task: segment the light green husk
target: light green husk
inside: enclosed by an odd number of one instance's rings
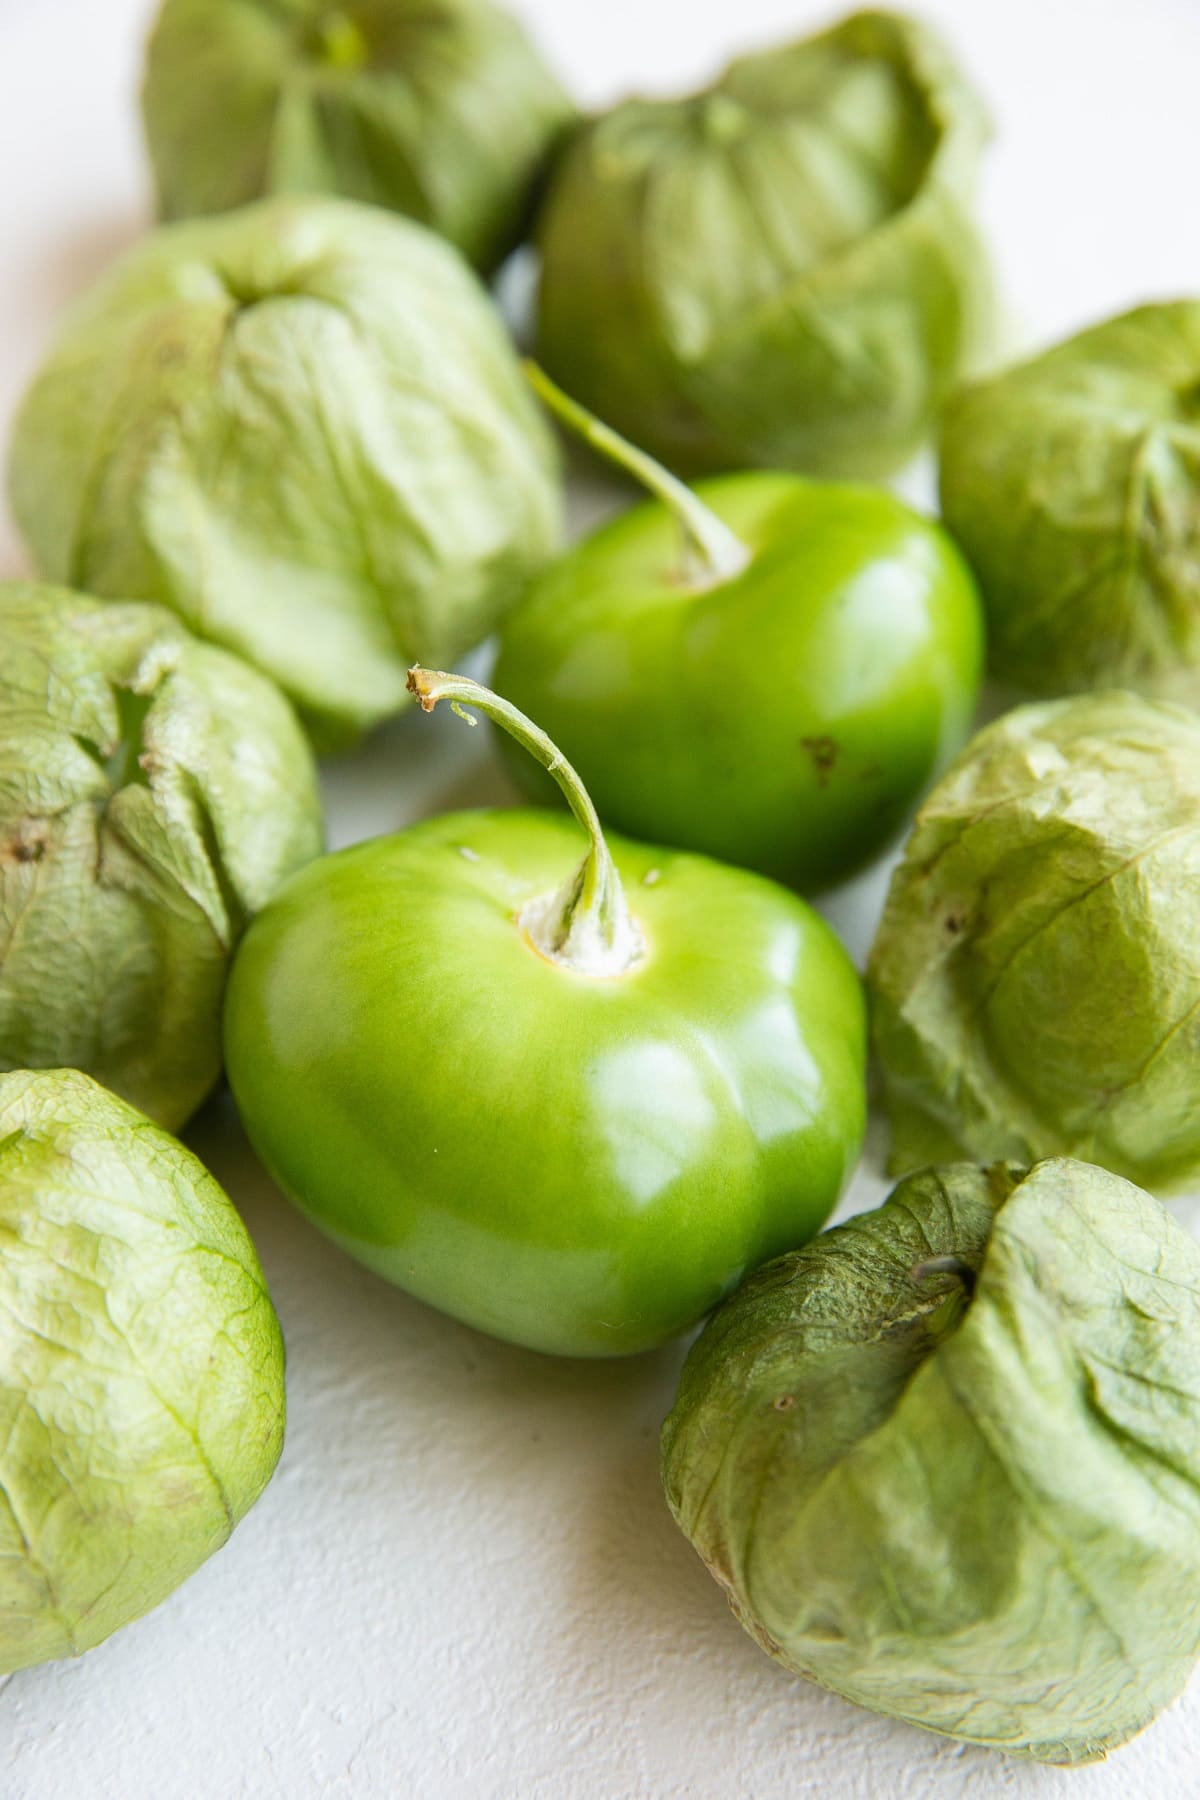
[[[893,1126],[893,1172],[963,1154],[980,1161],[1073,1154],[1161,1190],[1188,1182],[1200,1169],[1200,720],[1180,709],[1118,692],[1026,706],[1002,718],[975,739],[924,803],[893,883],[868,966],[874,1040]]]
[[[1119,685],[1200,708],[1200,300],[1143,307],[1084,332],[992,380],[966,388],[945,410],[941,451],[941,498],[944,518],[977,570],[988,611],[990,663],[997,677],[1029,693],[1056,694]]]
[[[415,660],[446,666],[484,637],[559,542],[561,498],[553,441],[490,299],[453,249],[417,224],[349,201],[274,199],[219,217],[165,227],[130,252],[77,304],[23,402],[16,424],[9,475],[14,512],[46,577],[106,596],[161,601],[201,635],[236,651],[283,685],[323,744],[343,742],[406,704],[406,670]]]
[[[243,927],[286,877],[321,851],[322,833],[315,769],[299,723],[276,688],[236,658],[190,637],[171,615],[151,605],[104,603],[63,589],[0,583],[0,1069],[75,1067],[88,1072],[169,1128],[180,1125],[208,1094],[220,1073],[220,1012],[229,959]]]
[[[488,0],[206,0],[165,0],[149,42],[141,103],[163,217],[171,219],[226,210],[274,193],[326,194],[356,199],[407,214],[447,237],[482,271],[492,270],[519,241],[546,161],[573,116],[572,105],[515,16]]]
[[[865,11],[808,40],[740,59],[708,91],[680,100],[630,100],[583,130],[570,145],[552,182],[537,232],[543,258],[538,345],[540,360],[573,396],[668,465],[695,475],[760,464],[851,477],[884,473],[907,458],[927,434],[936,408],[987,334],[991,287],[970,207],[986,125],[979,102],[932,32],[900,15]]]
[[[221,1545],[266,1486],[280,1453],[284,1424],[283,1347],[280,1330],[252,1244],[228,1198],[190,1151],[77,1071],[0,1074],[0,1619],[0,1673],[85,1651],[159,1603]]]
[[[690,1354],[663,1439],[664,1481],[672,1510],[750,1633],[784,1665],[859,1703],[944,1734],[1052,1763],[1089,1763],[1130,1738],[1181,1691],[1200,1648],[1200,1250],[1157,1201],[1114,1175],[1076,1161],[1052,1160],[1031,1169],[951,1165],[910,1176],[884,1205],[764,1268],[718,1311]]]

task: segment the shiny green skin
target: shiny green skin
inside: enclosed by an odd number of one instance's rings
[[[761,1261],[809,1239],[827,1219],[859,1154],[865,1119],[863,1005],[857,976],[834,934],[802,901],[761,879],[705,861],[610,838],[610,847],[647,947],[642,961],[621,977],[593,978],[565,970],[533,950],[515,918],[529,900],[554,890],[578,860],[583,839],[568,819],[540,810],[450,814],[322,859],[286,886],[249,929],[235,963],[225,1010],[229,1080],[252,1141],[281,1187],[343,1248],[414,1295],[488,1332],[546,1352],[593,1357],[647,1350],[689,1327]]]
[[[971,573],[946,534],[881,488],[814,483],[786,474],[748,473],[700,483],[696,491],[754,554],[742,576],[699,593],[680,582],[679,532],[663,506],[654,501],[618,519],[548,568],[504,625],[495,682],[500,691],[541,723],[581,774],[604,821],[633,835],[703,852],[815,890],[847,876],[881,850],[902,826],[920,793],[967,739],[985,657],[981,605]],[[530,758],[512,756],[513,774],[541,798],[551,792]]]

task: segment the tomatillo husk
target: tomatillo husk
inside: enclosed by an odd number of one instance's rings
[[[539,358],[563,388],[668,465],[691,475],[760,465],[849,478],[888,473],[919,447],[941,402],[990,333],[990,277],[972,213],[976,171],[988,127],[974,92],[932,30],[900,15],[865,10],[812,38],[739,59],[707,90],[679,100],[631,99],[583,128],[566,147],[537,225],[542,264],[537,341]]]
[[[575,110],[516,16],[490,0],[205,0],[164,0],[149,42],[142,105],[162,216],[171,219],[226,210],[276,192],[339,195],[406,213],[448,238],[483,272],[491,271],[520,240],[544,166]]]
[[[562,495],[552,438],[525,383],[497,310],[458,253],[419,224],[346,200],[285,198],[161,229],[128,253],[74,307],[19,409],[9,467],[13,510],[45,576],[109,597],[157,600],[175,610],[192,630],[241,654],[283,686],[324,748],[344,743],[407,703],[406,669],[416,656],[445,662],[483,639],[558,543]]]
[[[280,1453],[284,1426],[284,1344],[258,1259],[234,1206],[194,1156],[144,1116],[75,1070],[0,1073],[0,1534],[0,1673],[85,1651],[158,1604],[221,1546],[267,1485]]]
[[[1133,1736],[1181,1691],[1200,1651],[1200,1250],[1157,1200],[1102,1169],[1065,1158],[1032,1167],[948,1165],[909,1176],[885,1203],[761,1270],[715,1315],[690,1353],[663,1437],[663,1479],[674,1516],[724,1589],[741,1623],[776,1660],[853,1701],[936,1732],[1054,1764],[1090,1763]]]
[[[0,1069],[71,1066],[86,1071],[169,1129],[183,1124],[220,1077],[220,1008],[232,949],[247,922],[286,877],[321,851],[323,836],[315,767],[299,722],[274,685],[238,659],[190,636],[172,615],[153,605],[111,603],[36,584],[0,584]]]
[[[1181,1186],[1200,1173],[1200,719],[1188,712],[1120,691],[1019,707],[978,735],[923,804],[892,885],[868,964],[874,1039],[893,1129],[893,1172],[964,1154],[976,1160],[1078,1155],[1156,1189]]]
[[[979,575],[988,614],[990,664],[998,678],[1028,693],[1051,695],[1118,685],[1200,708],[1200,300],[1145,306],[1101,324],[990,380],[965,388],[947,407],[942,424],[940,479],[943,517]]]

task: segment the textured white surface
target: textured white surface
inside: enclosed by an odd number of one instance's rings
[[[1152,1732],[1102,1768],[1073,1774],[1015,1766],[878,1719],[784,1676],[741,1634],[664,1510],[656,1478],[656,1431],[671,1394],[678,1352],[617,1366],[561,1365],[491,1343],[391,1291],[329,1247],[285,1206],[253,1164],[227,1105],[215,1104],[191,1136],[244,1211],[264,1259],[289,1342],[290,1431],[278,1478],[227,1548],[162,1608],[77,1664],[30,1671],[0,1686],[0,1794],[7,1800],[222,1800],[236,1796],[521,1800],[890,1800],[896,1796],[1191,1800],[1200,1790],[1200,1681]],[[984,203],[1014,318],[1028,341],[1046,339],[1129,302],[1200,290],[1195,184],[1200,160],[1200,9],[1195,0],[944,0],[933,6],[991,98],[998,129]],[[147,195],[132,100],[146,0],[0,0],[0,423],[50,331],[56,309],[145,224]],[[562,70],[593,103],[633,85],[665,89],[703,77],[728,51],[820,22],[829,6],[794,0],[525,0]],[[387,829],[427,811],[502,797],[483,738],[442,717],[401,722],[327,778],[336,842]],[[882,885],[879,872],[839,900],[836,916],[859,951],[869,936]],[[0,520],[0,575],[22,568],[13,534]],[[847,1205],[871,1204],[883,1188],[869,1163]]]

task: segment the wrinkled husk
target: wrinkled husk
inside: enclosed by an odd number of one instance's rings
[[[446,667],[486,635],[559,541],[561,500],[554,446],[493,305],[456,252],[420,226],[347,201],[282,199],[162,229],[129,253],[74,309],[18,412],[10,468],[12,506],[45,576],[98,594],[161,601],[199,634],[232,649],[280,682],[324,745],[342,742],[407,704],[406,669],[415,660]]]
[[[942,435],[941,496],[944,518],[979,575],[988,610],[990,664],[998,677],[1029,692],[1053,695],[1115,685],[1200,707],[1200,301],[1147,306],[1093,328],[997,378],[965,389],[945,410]]]
[[[448,238],[482,271],[492,270],[520,239],[546,159],[573,116],[573,107],[518,21],[505,9],[484,0],[351,0],[334,9],[322,0],[165,0],[149,42],[141,103],[163,217],[172,219],[227,210],[276,192],[338,195],[406,213]]]
[[[1200,1650],[1200,1251],[1157,1201],[1106,1171],[1066,1159],[1033,1167],[951,1165],[909,1177],[886,1203],[761,1270],[716,1314],[690,1354],[663,1440],[664,1478],[670,1507],[749,1631],[784,1665],[859,1703],[941,1733],[1057,1764],[1093,1762],[1143,1728],[1181,1690]]]
[[[935,410],[985,334],[990,307],[986,263],[971,216],[975,173],[986,128],[979,104],[933,33],[898,16],[866,11],[809,40],[736,61],[710,91],[679,101],[628,101],[577,134],[555,175],[538,228],[542,259],[539,356],[565,387],[620,431],[674,466],[694,474],[760,464],[834,475],[876,475],[900,464],[927,434]]]
[[[221,1545],[267,1484],[279,1456],[284,1428],[283,1346],[279,1325],[251,1242],[230,1201],[193,1155],[137,1112],[76,1071],[0,1074],[0,1431],[0,1673],[87,1650],[164,1599]]]
[[[88,1072],[169,1128],[181,1125],[211,1090],[220,1073],[220,1011],[228,963],[243,926],[283,880],[321,850],[322,832],[315,768],[300,726],[277,689],[235,658],[190,637],[170,614],[154,606],[100,602],[61,589],[0,583],[0,1069],[75,1067]]]
[[[951,1156],[1029,1160],[1052,1154],[1078,1155],[1160,1190],[1182,1184],[1200,1172],[1200,720],[1177,708],[1118,692],[1021,707],[978,735],[924,804],[893,882],[868,967],[874,1040],[893,1126],[892,1170],[896,1173]]]

